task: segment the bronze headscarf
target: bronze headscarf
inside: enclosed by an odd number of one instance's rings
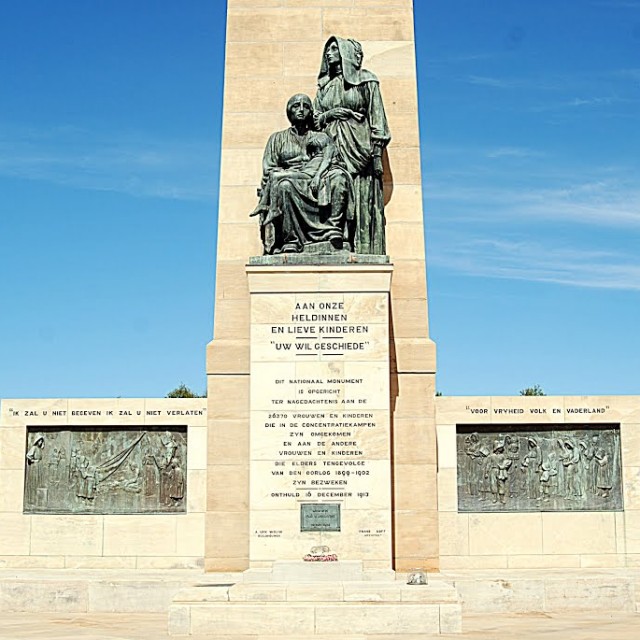
[[[360,53],[362,51],[360,43],[352,39],[343,39],[332,35],[325,44],[323,50],[321,67],[318,77],[318,84],[322,87],[330,80],[329,71],[329,66],[327,62],[325,52],[330,43],[334,41],[337,43],[341,58],[342,70],[343,77],[346,83],[355,86],[368,82],[378,82],[378,78],[371,72],[361,67],[362,62]]]

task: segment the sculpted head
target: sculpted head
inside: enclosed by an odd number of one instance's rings
[[[289,121],[292,125],[296,125],[313,122],[313,108],[311,98],[305,94],[295,94],[287,102],[286,110]]]
[[[346,60],[349,65],[356,69],[361,69],[363,60],[363,49],[361,43],[354,39],[344,39],[333,36],[326,42],[324,53],[326,64],[330,67],[343,64]]]
[[[338,44],[335,38],[331,38],[328,42],[325,49],[325,54],[326,62],[330,65],[336,64],[341,62],[341,56]]]

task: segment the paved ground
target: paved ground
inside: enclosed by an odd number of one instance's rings
[[[469,638],[487,640],[507,640],[511,638],[525,640],[640,640],[640,614],[617,612],[613,613],[527,614],[466,614],[465,619],[465,630],[463,634],[442,636],[448,638]],[[168,637],[166,633],[166,616],[162,614],[85,614],[81,615],[28,613],[2,613],[0,619],[0,640],[156,640]],[[204,639],[191,637],[195,640]]]

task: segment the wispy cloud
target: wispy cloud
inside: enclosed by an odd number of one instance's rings
[[[614,103],[620,101],[620,99],[613,96],[607,96],[605,97],[575,98],[567,103],[568,106],[580,107],[583,106],[592,106],[609,105]]]
[[[483,60],[483,61],[493,59],[500,57],[504,55],[502,52],[495,51],[491,52],[480,52],[464,54],[460,54],[448,57],[446,61],[453,62],[465,62]]]
[[[466,275],[548,282],[572,286],[640,291],[640,253],[631,247],[640,246],[640,190],[637,167],[627,165],[590,167],[557,163],[557,159],[545,157],[539,162],[527,160],[526,172],[514,167],[514,163],[478,163],[479,149],[459,151],[468,164],[449,161],[455,172],[426,175],[424,195],[430,238],[430,263]],[[523,148],[506,146],[484,151],[486,155],[508,159],[536,151]]]
[[[637,104],[640,98],[637,91],[640,80],[640,69],[635,67],[621,69],[591,70],[569,73],[552,73],[511,76],[484,74],[451,74],[460,82],[503,92],[512,91],[527,91],[531,93],[529,100],[533,105],[529,110],[536,112],[583,107],[604,107],[623,104],[631,106]]]
[[[518,76],[514,77],[503,76],[499,77],[488,75],[483,75],[467,74],[469,75],[459,76],[459,81],[474,85],[504,90],[515,89],[524,89],[532,91],[565,91],[567,87],[572,85],[583,86],[585,82],[585,78],[577,74],[572,76],[565,76],[545,74],[545,75]],[[589,82],[593,81],[589,78]]]
[[[517,85],[517,81],[510,80],[503,78],[498,78],[486,76],[471,75],[466,77],[466,81],[471,84],[490,87],[501,88],[509,88]]]
[[[541,152],[526,148],[518,147],[498,147],[500,148],[493,149],[486,152],[486,157],[494,159],[505,158],[524,158],[539,157],[543,155]]]
[[[431,264],[450,269],[470,276],[514,279],[584,287],[640,291],[640,264],[636,256],[630,256],[615,252],[560,247],[531,241],[478,238],[466,239],[458,237],[434,246],[431,252]]]
[[[134,196],[206,201],[213,199],[216,178],[213,165],[215,154],[214,144],[188,140],[160,140],[124,133],[107,135],[69,125],[43,129],[0,125],[0,175],[23,179],[44,181],[76,188],[126,193]]]
[[[591,6],[598,6],[607,8],[636,9],[640,8],[640,1],[634,0],[595,0],[591,2]]]
[[[529,110],[534,113],[538,113],[562,110],[569,110],[581,108],[592,108],[607,107],[618,104],[631,104],[638,101],[630,99],[627,99],[612,95],[605,96],[574,97],[564,100],[530,106]]]
[[[640,68],[628,68],[626,69],[619,69],[612,72],[613,75],[621,78],[628,79],[635,81],[640,83]]]
[[[460,219],[502,223],[506,220],[520,223],[541,221],[620,228],[627,228],[636,232],[640,227],[640,185],[631,178],[624,179],[624,169],[612,170],[602,169],[598,175],[586,176],[581,180],[575,178],[581,172],[575,169],[563,175],[560,170],[553,174],[528,174],[528,183],[521,186],[514,186],[523,180],[517,176],[500,176],[497,183],[495,175],[487,176],[485,184],[477,184],[478,176],[470,174],[467,183],[457,175],[438,180],[433,177],[426,180],[424,194],[428,209],[431,202],[447,203],[447,208],[455,210]],[[473,179],[476,183],[469,184]]]

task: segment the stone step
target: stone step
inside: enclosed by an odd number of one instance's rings
[[[350,638],[356,635],[386,634],[391,637],[396,635],[454,633],[461,632],[461,607],[458,595],[452,585],[439,579],[428,585],[407,585],[400,581],[364,581],[328,583],[324,582],[308,583],[242,582],[232,585],[225,584],[185,588],[176,595],[169,609],[169,634],[176,636],[207,635],[234,638],[249,635],[289,639],[298,636],[318,638],[325,635],[335,638]]]
[[[182,589],[202,581],[204,574],[200,571],[156,571],[152,572],[113,570],[109,571],[75,570],[21,570],[17,571],[0,571],[0,612],[46,612],[69,613],[110,612],[166,612],[174,596]]]
[[[293,637],[317,638],[324,635],[334,638],[343,638],[361,634],[368,636],[379,634],[391,635],[457,633],[461,632],[461,608],[459,604],[435,604],[400,602],[280,602],[215,602],[182,604],[174,602],[169,608],[169,634],[173,636],[206,636],[232,638],[239,636],[259,636],[289,639]]]

